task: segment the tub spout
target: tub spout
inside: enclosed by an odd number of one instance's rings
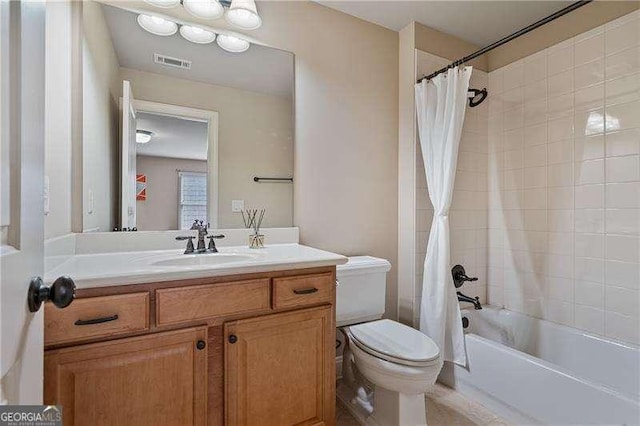
[[[482,309],[482,306],[480,302],[478,297],[473,298],[465,295],[459,291],[456,291],[458,300],[459,301],[471,303],[474,305],[474,310],[478,310]]]

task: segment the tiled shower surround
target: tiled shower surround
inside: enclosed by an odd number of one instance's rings
[[[487,277],[467,292],[485,298],[488,303],[574,327],[624,342],[640,345],[640,12],[636,11],[616,20],[489,73],[487,109],[467,115],[470,130],[481,131],[483,126],[477,122],[487,117],[487,139],[480,133],[473,142],[463,136],[455,185],[454,205],[451,212],[452,262],[468,265],[471,273]],[[418,243],[426,243],[429,209],[418,211]],[[417,158],[418,202],[425,190],[422,161]],[[483,167],[474,163],[482,158],[486,139],[486,179],[483,187]],[[420,278],[424,254],[420,245],[417,249]]]

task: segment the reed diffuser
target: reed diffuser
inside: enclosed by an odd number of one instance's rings
[[[249,247],[256,249],[260,248],[264,248],[264,235],[260,233],[260,229],[266,210],[264,209],[259,210],[257,209],[249,209],[241,211],[244,224],[247,229],[252,229],[253,233],[249,237]]]

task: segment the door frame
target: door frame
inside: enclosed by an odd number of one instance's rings
[[[208,219],[211,228],[216,229],[218,226],[219,192],[218,135],[219,115],[218,111],[200,109],[169,104],[134,99],[133,104],[137,112],[149,113],[169,116],[208,123],[207,171],[208,175],[207,180]]]

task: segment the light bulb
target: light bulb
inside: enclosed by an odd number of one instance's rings
[[[260,27],[262,23],[260,16],[258,15],[256,6],[254,0],[233,0],[229,9],[225,15],[225,19],[231,24],[239,28],[246,30],[252,30]]]
[[[175,34],[177,31],[178,27],[176,23],[172,21],[167,20],[161,17],[141,14],[137,16],[137,21],[140,26],[147,31],[155,35],[164,36],[169,36]]]
[[[184,25],[180,27],[180,34],[187,40],[194,43],[202,44],[206,44],[210,43],[214,41],[216,37],[216,33],[197,27]]]
[[[224,9],[222,5],[216,0],[183,0],[183,5],[188,12],[194,16],[205,19],[216,19],[221,17],[224,13]]]
[[[220,47],[226,51],[234,53],[240,53],[245,51],[249,48],[250,44],[249,42],[243,39],[230,35],[225,34],[221,34],[217,36],[217,43]]]
[[[144,144],[148,143],[151,139],[152,135],[152,132],[145,130],[137,130],[136,133],[136,142],[140,144]]]
[[[170,8],[175,6],[179,4],[181,0],[144,0],[145,2],[158,7],[165,8]]]

